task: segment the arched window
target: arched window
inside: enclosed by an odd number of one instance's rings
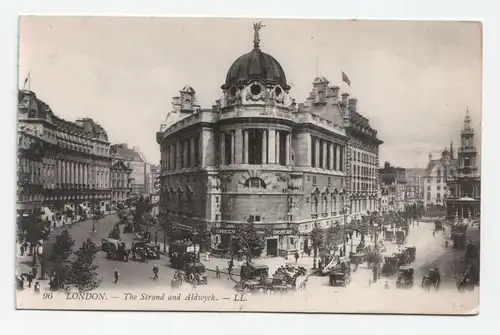
[[[327,195],[323,195],[322,208],[322,213],[327,213],[328,211],[328,200]]]
[[[333,212],[336,212],[337,210],[337,199],[335,195],[333,193],[331,196],[332,207],[331,207]]]
[[[314,213],[318,213],[318,207],[319,201],[317,196],[315,196],[317,195],[313,196],[313,211]]]
[[[245,186],[246,188],[257,189],[266,189],[266,185],[264,181],[260,178],[256,177],[251,177],[245,182]]]

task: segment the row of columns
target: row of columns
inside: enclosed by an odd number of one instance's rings
[[[311,212],[314,213],[326,213],[330,216],[330,212],[336,212],[341,210],[342,208],[342,204],[344,203],[344,199],[340,197],[336,197],[328,199],[329,198],[322,197],[321,205],[321,209],[319,205],[320,203],[318,196],[314,196],[311,202]]]
[[[250,129],[244,129],[226,132],[222,132],[220,141],[221,163],[222,165],[235,164],[249,164],[249,147],[250,143],[249,138],[249,133]],[[285,136],[285,165],[290,165],[290,159],[291,137],[289,132],[280,131],[275,129],[260,129],[262,136],[262,164],[280,164],[280,154],[281,150],[280,143],[280,136]],[[226,155],[227,150],[226,145],[228,142],[230,146],[230,151],[229,155]],[[238,144],[242,144],[243,145],[241,155],[238,149]]]
[[[162,152],[162,159],[164,162],[165,167],[169,172],[178,168],[184,168],[193,167],[197,166],[199,161],[196,149],[198,145],[197,141],[198,137],[193,137],[182,141],[178,140],[174,143],[168,144]]]
[[[364,199],[357,199],[351,200],[351,205],[352,213],[357,213],[363,211],[369,210],[372,211],[376,210],[376,199],[371,199],[368,198]]]
[[[344,160],[344,151],[343,147],[339,144],[333,143],[326,140],[313,137],[311,143],[314,148],[315,155],[310,157],[312,160],[311,165],[325,169],[337,171],[343,171],[342,167]],[[322,158],[320,152],[322,148]]]
[[[68,161],[58,160],[56,166],[57,182],[60,184],[78,184],[87,185],[94,184],[98,188],[109,188],[109,170],[104,167],[94,166],[88,163],[84,163]]]

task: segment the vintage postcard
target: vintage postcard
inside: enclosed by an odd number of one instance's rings
[[[353,20],[22,16],[19,22],[19,71],[17,117],[17,170],[16,299],[18,309],[301,312],[316,313],[477,314],[479,307],[480,200],[482,77],[482,25],[478,22]]]

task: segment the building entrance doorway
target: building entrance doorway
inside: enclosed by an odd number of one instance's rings
[[[309,240],[307,239],[304,240],[303,249],[304,253],[308,254],[306,253],[308,253],[309,245]]]
[[[276,257],[278,256],[278,239],[276,238],[272,239],[267,239],[266,243],[267,255],[267,256]]]

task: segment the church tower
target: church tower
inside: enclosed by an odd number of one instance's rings
[[[461,134],[461,145],[458,154],[458,170],[459,174],[465,177],[469,176],[474,177],[477,173],[477,153],[476,148],[474,142],[474,131],[471,125],[471,121],[468,109],[464,120],[464,125]]]

